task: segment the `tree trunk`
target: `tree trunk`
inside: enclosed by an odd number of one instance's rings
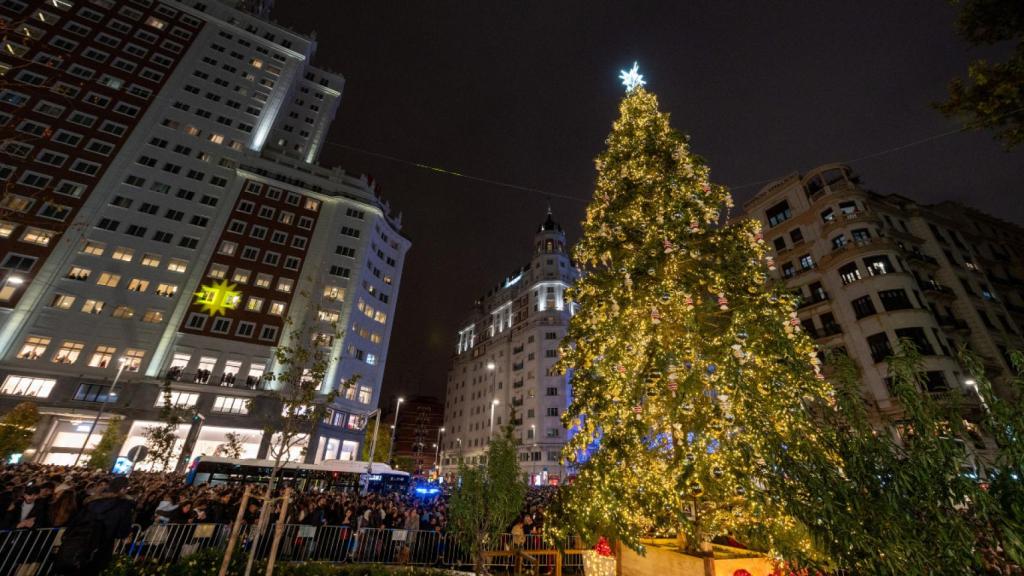
[[[245,572],[245,576],[251,576],[256,553],[264,529],[267,516],[267,511],[272,501],[272,482],[268,482],[265,492],[260,514],[252,540]]]
[[[234,522],[232,526],[228,543],[218,576],[226,576],[234,550],[236,546],[241,525],[251,492],[251,486],[246,485],[241,502]]]
[[[281,508],[275,528],[274,534],[266,571],[266,576],[272,576],[276,557],[285,527],[285,522],[287,518],[287,512],[290,502],[291,488],[286,488]]]

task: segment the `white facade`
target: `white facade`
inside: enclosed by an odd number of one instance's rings
[[[498,434],[512,420],[515,435],[520,441],[519,456],[522,469],[533,484],[563,481],[567,470],[560,462],[566,433],[560,419],[569,405],[571,390],[565,376],[554,373],[552,367],[558,359],[558,348],[565,335],[572,312],[564,297],[565,290],[578,278],[578,272],[568,255],[564,232],[552,219],[550,214],[535,236],[533,259],[528,265],[516,271],[476,304],[474,314],[457,333],[453,363],[447,382],[441,462],[449,473],[461,459],[470,464],[481,464],[491,434]]]
[[[81,428],[106,398],[120,358],[128,360],[103,422],[118,414],[129,439],[123,451],[138,443],[139,430],[159,412],[158,383],[166,378],[206,419],[192,454],[211,453],[226,431],[242,429],[246,434],[246,450],[264,457],[271,441],[263,431],[280,418],[280,407],[271,403],[261,376],[274,371],[273,350],[297,327],[329,349],[334,360],[323,391],[359,374],[359,385],[340,394],[308,460],[353,456],[362,437],[358,417],[376,408],[408,239],[401,236],[399,223],[365,177],[314,165],[340,101],[344,78],[309,65],[316,44],[310,39],[217,2],[140,1],[124,4],[98,3],[124,17],[126,38],[145,25],[162,30],[173,22],[187,22],[194,31],[178,35],[179,52],[142,115],[124,126],[124,143],[97,177],[69,224],[23,280],[16,268],[0,269],[8,307],[0,303],[0,408],[30,399],[45,416],[36,436],[35,457],[61,463],[86,440]],[[227,313],[213,316],[196,305],[196,291],[219,280],[234,283],[242,296]],[[140,9],[152,10],[163,19],[154,24]]]

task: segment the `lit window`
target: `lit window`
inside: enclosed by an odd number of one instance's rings
[[[275,301],[271,303],[268,313],[272,315],[283,315],[285,310],[285,303],[283,302]]]
[[[157,18],[151,16],[146,19],[145,24],[159,30],[163,30],[166,26],[166,22]]]
[[[131,307],[124,305],[119,305],[115,307],[111,315],[116,318],[129,319],[134,316],[134,311]]]
[[[113,358],[116,348],[108,346],[99,345],[88,362],[89,367],[102,368],[107,368]]]
[[[102,272],[97,280],[97,285],[102,286],[114,288],[120,283],[121,275],[104,272]]]
[[[64,341],[52,358],[53,363],[70,365],[76,362],[84,348],[84,343],[69,341]]]
[[[358,401],[364,404],[370,404],[372,397],[372,388],[365,386],[359,386]]]
[[[213,411],[217,412],[233,414],[249,414],[249,399],[243,397],[221,396],[216,396]]]
[[[28,336],[25,341],[17,356],[18,359],[35,360],[41,357],[45,352],[51,340],[49,337]]]
[[[211,265],[207,275],[211,278],[217,279],[221,279],[225,278],[228,269],[228,265],[217,263],[211,264]]]
[[[84,281],[88,279],[91,274],[91,270],[76,266],[72,266],[66,275],[66,278],[79,281]]]
[[[134,278],[130,280],[127,288],[129,291],[138,292],[145,292],[147,289],[150,281],[138,278]]]
[[[246,304],[246,310],[253,312],[261,312],[264,302],[263,298],[254,297],[250,296]]]
[[[174,407],[181,408],[190,408],[195,406],[199,398],[199,393],[192,393],[170,390],[166,395],[162,394],[158,395],[155,406],[162,407],[167,403]]]
[[[178,289],[177,285],[169,284],[165,283],[161,283],[157,285],[156,293],[157,295],[170,298],[170,297],[174,297]]]
[[[54,232],[33,227],[27,227],[20,241],[41,246],[48,246],[52,239],[57,235]]]
[[[104,307],[104,302],[96,300],[91,299],[87,299],[84,303],[81,312],[89,314],[101,314]]]
[[[233,275],[232,280],[235,282],[242,284],[247,284],[249,280],[251,274],[249,270],[240,269],[236,269]]]
[[[91,241],[87,241],[80,252],[91,255],[96,256],[102,256],[104,252],[105,246],[103,243]]]
[[[184,273],[187,268],[187,263],[185,260],[177,259],[172,259],[168,262],[167,269],[173,272]]]
[[[141,321],[148,323],[158,323],[162,322],[164,317],[163,312],[159,310],[155,310],[151,309],[146,312],[143,317]]]
[[[4,222],[0,221],[0,238],[9,238],[13,233],[17,227],[17,225],[9,222]]]
[[[340,317],[338,312],[329,310],[321,309],[318,313],[319,320],[327,322],[338,322]]]
[[[143,255],[141,262],[142,266],[153,267],[159,267],[160,263],[160,257],[156,255],[147,253]]]
[[[255,286],[261,288],[269,288],[271,284],[273,277],[270,275],[261,273],[257,275],[255,282]]]
[[[125,371],[133,372],[138,372],[141,367],[142,360],[145,354],[145,350],[127,348],[125,351],[123,357]]]
[[[284,278],[279,278],[277,286],[277,290],[282,292],[289,293],[293,290],[294,282],[292,279]]]
[[[69,295],[57,293],[51,302],[51,307],[65,310],[70,309],[77,297]]]
[[[377,364],[377,360],[376,355],[371,353],[367,353],[366,358],[365,360],[367,364],[371,365],[375,365]]]
[[[223,241],[220,245],[218,249],[218,253],[229,256],[233,256],[237,249],[237,243],[228,241]]]
[[[116,260],[127,262],[131,262],[133,258],[134,253],[133,249],[121,247],[117,247],[114,251],[111,257]]]
[[[325,287],[323,293],[323,297],[327,299],[340,302],[344,300],[344,295],[345,293],[344,288],[337,286],[330,285]]]
[[[6,377],[0,390],[0,394],[22,396],[45,398],[49,396],[56,383],[55,379],[38,378],[23,376],[10,375]]]

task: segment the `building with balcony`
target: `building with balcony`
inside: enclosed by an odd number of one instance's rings
[[[445,432],[442,439],[442,460],[446,472],[453,470],[460,460],[472,465],[484,462],[486,449],[492,434],[499,434],[502,427],[511,423],[520,442],[519,459],[528,481],[534,484],[557,483],[565,478],[566,468],[560,463],[566,432],[560,420],[569,403],[571,391],[566,376],[556,373],[552,367],[558,359],[558,349],[574,310],[564,299],[564,292],[580,275],[568,254],[564,231],[553,219],[550,211],[534,237],[532,260],[506,278],[474,304],[472,313],[458,333],[452,365],[448,378],[444,411]]]
[[[897,194],[882,195],[868,190],[848,167],[835,164],[822,166],[803,174],[795,173],[766,186],[744,206],[747,214],[762,221],[766,241],[774,247],[775,274],[800,297],[798,311],[804,330],[824,348],[843,347],[860,368],[865,399],[881,414],[898,416],[900,408],[891,395],[886,360],[901,338],[911,339],[922,354],[926,379],[923,392],[940,397],[959,396],[968,422],[977,422],[981,408],[977,391],[956,357],[956,349],[963,344],[980,353],[997,388],[1011,377],[1008,350],[1021,348],[1022,307],[1024,296],[1022,258],[1011,248],[1024,232],[1022,228],[955,203],[924,205]],[[971,449],[983,455],[995,447],[978,435]]]
[[[0,5],[0,16],[13,25],[0,58],[0,124],[6,135],[0,147],[0,177],[6,182],[0,201],[0,411],[26,399],[37,404],[43,416],[28,458],[57,465],[75,461],[99,405],[106,403],[106,415],[88,442],[94,446],[112,417],[119,417],[127,439],[122,453],[141,443],[162,405],[161,382],[171,380],[173,403],[203,416],[192,429],[178,429],[186,456],[218,453],[229,430],[242,436],[245,457],[266,456],[282,409],[266,376],[275,372],[274,350],[299,338],[330,353],[331,365],[321,391],[331,390],[358,374],[357,387],[344,389],[309,444],[308,460],[353,457],[361,440],[360,415],[376,408],[407,241],[400,232],[400,223],[366,177],[315,164],[341,99],[344,78],[310,65],[317,46],[313,40],[221,2],[130,0],[11,0]],[[110,385],[124,363],[116,391]]]

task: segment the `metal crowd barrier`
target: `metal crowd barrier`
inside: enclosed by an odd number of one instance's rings
[[[284,526],[276,562],[303,562],[310,561],[437,566],[455,568],[473,566],[473,557],[459,545],[454,535],[431,531],[367,528],[355,530],[347,526],[316,526],[289,524]],[[156,524],[144,529],[135,524],[130,537],[115,543],[114,554],[136,560],[170,564],[204,549],[226,547],[231,531],[231,524]],[[53,555],[59,546],[63,528],[0,531],[0,576],[46,576],[52,572]],[[544,551],[534,557],[535,569],[554,568],[556,564],[565,572],[582,573],[582,560],[579,550],[557,551],[556,546],[540,535],[529,535],[519,541],[510,534],[503,534],[485,546],[487,567],[500,570],[511,568],[515,562],[516,551]],[[271,523],[258,542],[253,543],[253,527],[243,526],[239,536],[242,553],[248,553],[255,544],[257,559],[268,559],[276,527]]]

